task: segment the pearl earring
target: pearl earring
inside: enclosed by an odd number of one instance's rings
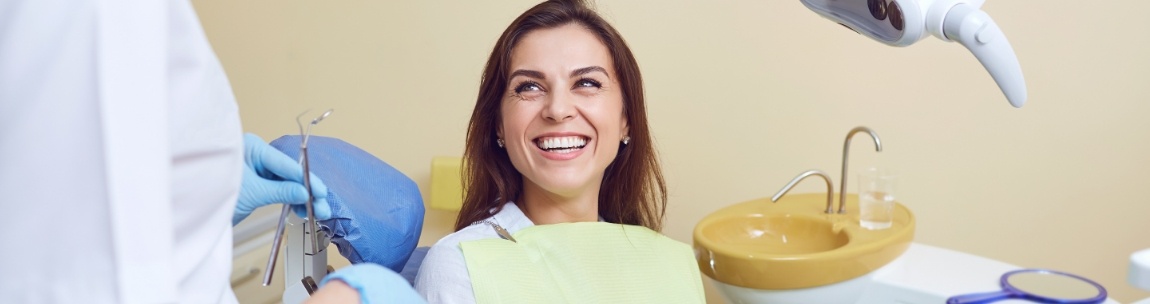
[[[631,138],[630,136],[626,136],[622,139],[622,143],[625,145],[627,145],[629,142]]]
[[[505,144],[503,139],[500,138],[496,140],[498,147],[503,148]]]

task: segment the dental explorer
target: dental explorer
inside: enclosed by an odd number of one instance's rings
[[[307,234],[311,237],[312,251],[314,253],[319,251],[317,243],[318,239],[315,230],[316,225],[313,206],[315,198],[311,188],[310,177],[310,172],[307,149],[307,143],[310,136],[311,128],[333,113],[333,109],[329,109],[311,121],[306,130],[306,132],[299,119],[309,111],[299,114],[296,119],[299,130],[301,136],[300,157],[299,161],[303,170],[303,174],[304,186],[308,194],[308,200],[306,204],[307,229],[313,233]],[[275,232],[262,284],[264,286],[270,286],[274,270],[275,264],[278,257],[285,229],[285,223],[292,207],[288,204],[284,204],[281,210],[276,232]]]

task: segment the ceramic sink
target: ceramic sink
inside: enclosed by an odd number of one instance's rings
[[[823,193],[789,194],[773,204],[768,197],[727,206],[705,217],[696,225],[693,236],[696,259],[703,274],[724,283],[748,288],[778,290],[814,287],[845,281],[871,272],[887,264],[907,250],[913,238],[915,223],[913,215],[906,207],[896,202],[893,212],[893,223],[889,229],[869,230],[858,225],[858,195],[848,195],[846,202],[847,214],[825,214],[827,195]]]

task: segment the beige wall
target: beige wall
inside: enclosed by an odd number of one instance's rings
[[[929,38],[909,48],[891,48],[869,40],[817,16],[796,1],[599,1],[600,11],[628,38],[646,76],[651,122],[671,191],[665,234],[688,243],[695,223],[708,212],[738,202],[770,195],[801,170],[819,168],[838,175],[842,138],[851,127],[865,124],[880,133],[886,150],[877,155],[869,143],[856,139],[851,169],[880,165],[897,168],[902,174],[899,197],[919,218],[918,242],[969,252],[1024,266],[1060,269],[1100,280],[1122,303],[1150,296],[1127,285],[1125,276],[1128,254],[1150,246],[1150,205],[1146,191],[1150,181],[1150,40],[1142,16],[1150,2],[1126,0],[1094,5],[1076,1],[989,1],[983,8],[995,18],[1013,43],[1028,80],[1030,101],[1023,109],[1012,109],[979,64],[962,46]],[[269,138],[296,131],[293,119],[302,109],[337,109],[315,133],[340,137],[377,155],[413,178],[426,191],[432,155],[459,155],[485,57],[505,25],[536,1],[400,1],[200,0],[196,4],[206,29],[233,83],[247,130]],[[430,244],[449,231],[454,213],[429,210],[422,244]],[[821,191],[814,182],[799,191]]]

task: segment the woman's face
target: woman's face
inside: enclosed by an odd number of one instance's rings
[[[627,122],[623,115],[622,91],[617,81],[612,58],[607,48],[594,34],[577,24],[569,24],[555,28],[534,30],[522,37],[511,53],[509,80],[501,106],[503,120],[498,134],[505,142],[505,148],[513,165],[524,177],[525,191],[543,190],[552,195],[568,198],[592,196],[596,198],[606,167],[616,158],[621,140],[628,132]]]

